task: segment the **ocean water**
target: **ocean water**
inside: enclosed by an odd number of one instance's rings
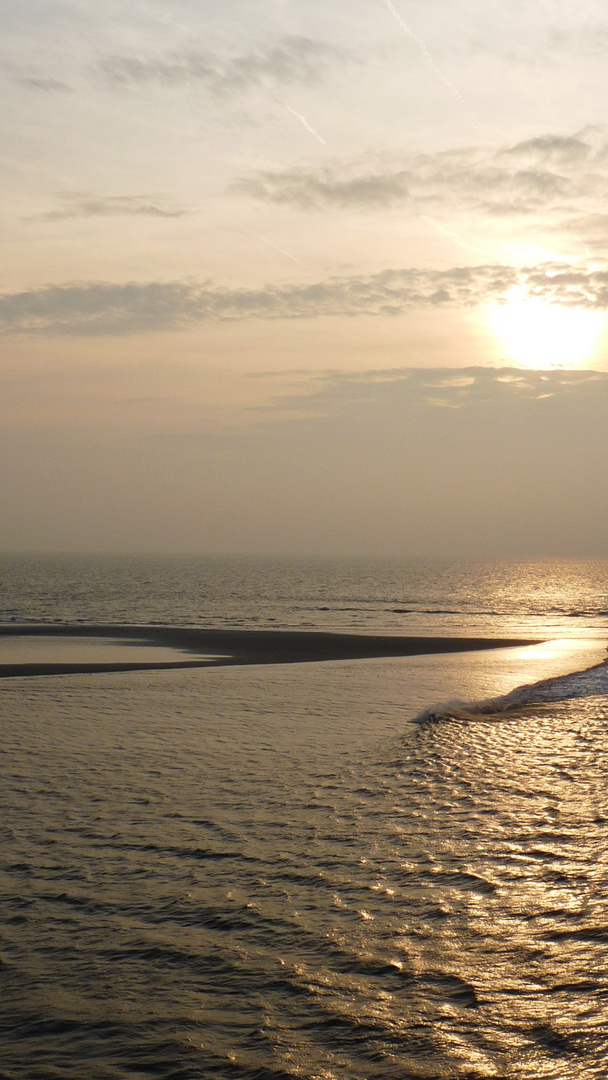
[[[0,623],[21,622],[123,623],[210,626],[221,628],[260,627],[424,634],[428,633],[496,635],[518,634],[591,637],[603,634],[608,618],[608,562],[563,560],[455,563],[423,560],[253,559],[130,557],[0,557]]]
[[[568,1080],[608,1075],[608,676],[603,660],[608,639],[608,563],[559,562],[452,566],[447,564],[4,558],[1,621],[285,627],[548,638],[534,648],[379,660],[10,679],[1,682],[0,882],[1,908],[0,1076],[4,1078],[228,1078],[232,1080],[376,1078]]]

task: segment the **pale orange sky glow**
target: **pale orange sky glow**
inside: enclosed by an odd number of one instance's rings
[[[0,16],[5,104],[3,112],[0,315],[2,337],[1,432],[5,470],[2,550],[292,552],[363,554],[604,554],[608,517],[597,494],[608,478],[605,445],[608,392],[608,131],[605,126],[607,13],[598,0],[574,6],[456,2],[293,3],[177,0],[170,5],[62,0],[52,5],[9,0]]]

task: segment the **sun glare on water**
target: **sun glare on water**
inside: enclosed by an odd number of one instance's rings
[[[606,324],[605,313],[577,308],[566,308],[527,296],[525,290],[515,289],[508,296],[506,302],[490,306],[487,315],[487,321],[501,348],[503,359],[521,366],[536,368],[564,367],[569,368],[580,368],[593,363],[596,358],[600,335]]]

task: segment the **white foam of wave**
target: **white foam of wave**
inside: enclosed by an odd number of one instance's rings
[[[497,715],[508,712],[533,704],[542,704],[608,694],[608,657],[600,663],[580,671],[559,676],[543,679],[536,682],[519,686],[506,694],[474,702],[466,702],[455,700],[425,709],[414,718],[413,722],[418,724],[452,718],[464,719],[484,715]]]

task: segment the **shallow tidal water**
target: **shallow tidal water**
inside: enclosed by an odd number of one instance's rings
[[[547,562],[471,565],[357,561],[5,557],[0,559],[0,619],[5,624],[55,624],[58,660],[87,647],[87,624],[319,629],[408,634],[545,638],[547,644],[526,648],[381,660],[9,678],[0,681],[0,1080],[277,1080],[460,1080],[599,1080],[608,1074],[608,666],[608,563]],[[78,624],[84,640],[61,641],[61,626]]]
[[[0,812],[2,843],[2,1029],[0,1075],[10,1079],[41,1078],[315,1078],[604,1077],[608,1060],[608,769],[605,757],[608,711],[605,695],[586,691],[578,698],[526,706],[504,715],[455,716],[417,725],[410,722],[435,687],[441,701],[459,686],[467,699],[514,685],[516,660],[502,650],[489,654],[264,667],[6,680],[0,690],[3,728]]]
[[[155,645],[146,639],[138,640],[103,638],[88,635],[70,636],[55,635],[43,637],[35,633],[22,636],[6,634],[0,637],[0,664],[60,664],[65,662],[83,665],[102,663],[171,663],[183,661],[188,654],[183,650]],[[200,654],[195,654],[197,660],[214,659]]]

